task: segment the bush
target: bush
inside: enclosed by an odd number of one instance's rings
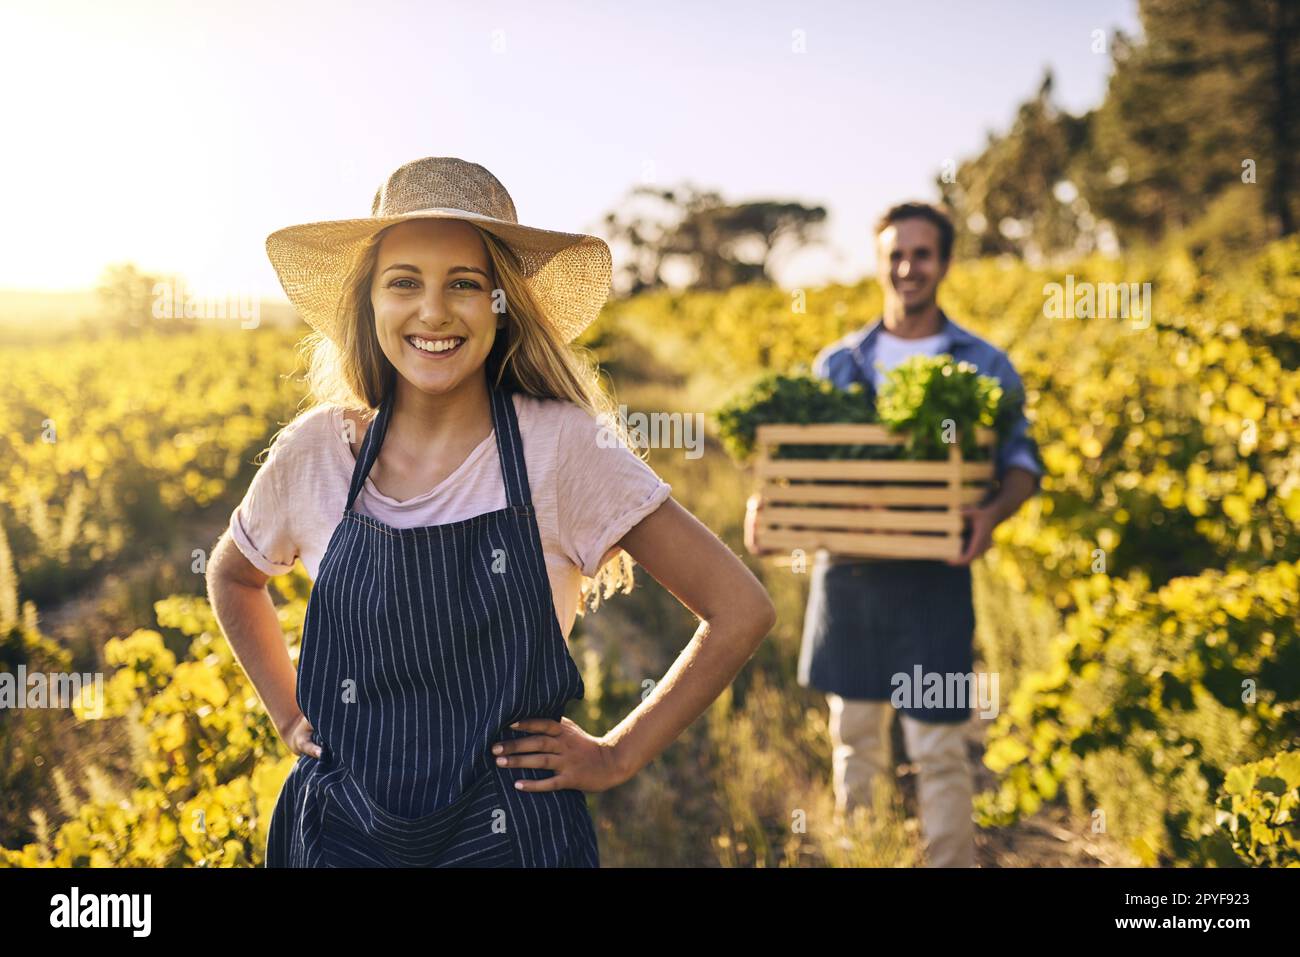
[[[1217,807],[1220,829],[1241,861],[1247,865],[1300,867],[1300,783],[1300,752],[1290,751],[1252,763],[1235,766],[1228,771]]]

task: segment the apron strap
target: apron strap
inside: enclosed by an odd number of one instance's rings
[[[531,505],[531,495],[521,437],[511,390],[489,386],[493,407],[494,424],[501,469],[504,481],[508,506],[521,507]]]
[[[382,400],[376,416],[367,430],[360,453],[357,457],[352,476],[345,511],[350,511],[376,459],[390,420],[396,390],[390,390],[387,396]]]
[[[508,506],[520,507],[532,504],[517,416],[510,391],[488,385],[494,429]],[[354,467],[345,510],[351,510],[377,457],[389,424],[395,399],[394,389],[382,401],[374,420],[368,429]]]

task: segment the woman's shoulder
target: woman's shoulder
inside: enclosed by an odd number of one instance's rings
[[[570,400],[525,398],[532,405],[528,413],[536,420],[531,430],[522,410],[520,415],[521,431],[548,434],[548,441],[544,443],[559,466],[566,471],[588,472],[593,475],[623,474],[630,468],[637,472],[647,468],[641,457],[624,436],[620,417],[626,414],[622,405],[617,411],[600,408],[593,410]]]
[[[332,443],[337,442],[341,431],[346,434],[347,409],[334,403],[320,403],[300,412],[279,430],[273,440],[271,447],[272,453],[297,458],[309,456],[328,449]]]
[[[351,448],[354,456],[358,455],[366,433],[375,416],[376,412],[335,404],[328,406],[328,412],[323,414],[326,428],[332,431],[336,437],[340,435]]]
[[[546,397],[539,397],[515,390],[511,395],[520,431],[525,437],[534,438],[538,435],[558,437],[566,414],[566,406],[572,405],[564,400]],[[534,440],[531,444],[535,449],[539,444]]]
[[[552,397],[539,397],[516,391],[514,396],[521,427],[556,431],[578,431],[588,428],[595,428],[599,425],[598,417],[572,400]]]
[[[584,468],[589,466],[593,457],[607,454],[597,450],[619,447],[618,432],[612,414],[590,410],[571,400],[559,398],[542,398],[521,395],[516,401],[521,432],[534,441],[526,443],[538,451],[533,453],[566,468]]]

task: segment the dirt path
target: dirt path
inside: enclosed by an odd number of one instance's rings
[[[1073,819],[1069,807],[1051,803],[1032,816],[1008,827],[993,829],[976,829],[976,854],[979,867],[1138,867],[1141,863],[1120,844],[1105,834],[1092,834],[1090,822]],[[983,763],[985,722],[973,719],[970,723],[969,747],[976,778],[976,793],[996,787],[997,777]]]
[[[92,584],[55,605],[38,609],[38,621],[41,632],[72,652],[77,663],[84,664],[102,664],[102,646],[108,639],[127,635],[137,628],[156,627],[152,606],[154,601],[178,593],[203,593],[205,586],[203,576],[193,571],[193,549],[200,548],[210,557],[212,547],[227,526],[232,507],[222,506],[210,508],[167,546],[157,546],[127,563],[110,568]]]

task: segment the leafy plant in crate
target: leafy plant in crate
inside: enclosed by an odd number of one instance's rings
[[[990,427],[1003,436],[1020,397],[1004,390],[997,379],[979,374],[974,366],[945,354],[933,357],[920,355],[909,357],[885,375],[874,409],[867,399],[864,387],[858,382],[843,390],[825,380],[805,374],[769,374],[744,393],[735,397],[714,412],[722,443],[736,461],[743,463],[753,458],[759,425],[780,424],[880,423],[907,438],[899,451],[876,445],[805,445],[797,449],[778,445],[771,457],[940,460],[948,458],[945,422],[952,421],[960,435],[963,458],[978,461],[982,451],[976,442],[975,427]]]
[[[960,435],[962,457],[969,461],[977,459],[981,450],[976,441],[976,427],[989,427],[1004,434],[1020,397],[1003,389],[997,379],[979,374],[973,364],[964,361],[958,362],[947,354],[936,356],[915,355],[906,359],[888,373],[881,388],[877,404],[879,419],[894,431],[908,436],[903,451],[903,458],[923,460],[944,459],[949,455],[950,423]]]
[[[839,554],[904,558],[952,558],[961,552],[963,533],[961,506],[978,502],[994,473],[989,459],[997,428],[1009,425],[1015,406],[995,378],[979,375],[974,365],[944,357],[913,356],[887,374],[874,407],[860,383],[843,389],[805,374],[768,376],[716,412],[721,438],[732,455],[744,463],[761,449],[756,471],[760,484],[757,506],[767,508],[754,532],[776,548],[827,548]]]

